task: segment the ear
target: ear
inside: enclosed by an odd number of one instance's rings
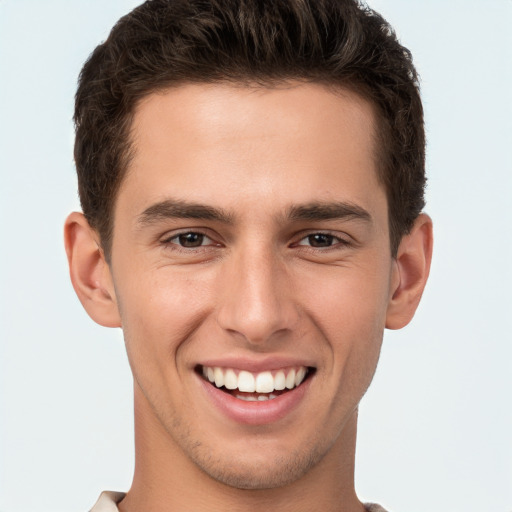
[[[386,321],[386,329],[399,329],[407,325],[412,319],[420,301],[429,274],[432,255],[433,241],[433,235],[432,222],[429,216],[422,213],[416,220],[410,233],[403,237],[399,246],[393,269],[391,296],[388,306]]]
[[[121,322],[111,272],[99,243],[99,238],[96,231],[92,229],[82,213],[75,212],[70,214],[66,220],[64,230],[65,245],[69,266],[71,280],[77,296],[90,317],[99,324],[108,327],[121,327]]]

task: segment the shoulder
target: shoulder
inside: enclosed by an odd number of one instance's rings
[[[100,496],[90,512],[118,512],[117,504],[125,497],[125,493],[112,491],[104,491]]]
[[[383,507],[377,504],[373,503],[368,503],[364,504],[366,511],[367,512],[387,512]]]

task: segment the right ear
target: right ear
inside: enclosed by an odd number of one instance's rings
[[[91,227],[82,213],[72,212],[65,221],[64,231],[65,247],[68,260],[71,280],[75,291],[84,308],[92,319],[99,324],[108,327],[121,327],[121,321],[112,276],[99,242],[99,236]]]

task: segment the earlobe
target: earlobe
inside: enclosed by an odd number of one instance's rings
[[[400,244],[394,264],[391,295],[386,316],[386,329],[400,329],[409,323],[413,317],[419,303],[429,275],[433,244],[433,235],[432,222],[429,216],[422,213],[416,220],[410,233],[404,236]]]
[[[110,269],[106,261],[96,233],[90,226],[82,213],[74,212],[66,219],[64,230],[65,245],[69,266],[71,280],[77,296],[90,317],[98,324],[109,327],[121,327],[121,322]]]

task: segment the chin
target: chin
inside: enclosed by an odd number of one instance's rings
[[[311,448],[306,452],[295,453],[277,457],[273,455],[267,458],[260,454],[252,459],[247,453],[245,457],[238,454],[229,461],[224,458],[216,460],[210,457],[204,458],[199,453],[195,453],[194,462],[209,476],[220,483],[236,489],[253,490],[273,489],[288,486],[301,478],[324,457]]]

